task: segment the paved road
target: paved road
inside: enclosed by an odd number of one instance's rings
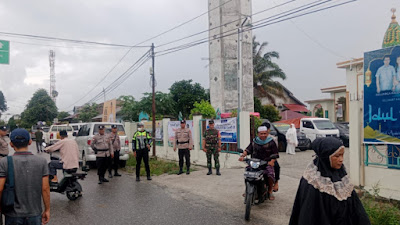
[[[136,182],[133,176],[123,173],[123,177],[112,178],[110,183],[105,183],[102,185],[97,185],[97,179],[96,170],[91,170],[85,180],[80,182],[84,190],[83,197],[75,201],[69,201],[66,196],[58,193],[51,193],[51,220],[50,224],[95,224],[99,225],[104,224],[203,224],[243,224],[242,215],[228,208],[220,208],[219,205],[200,196],[194,195],[180,197],[166,188],[156,185],[154,181],[146,181]],[[254,219],[251,223],[245,224],[261,224],[261,220]],[[30,151],[36,154],[36,148],[34,144],[30,146]],[[40,153],[39,155],[48,158],[47,153]]]

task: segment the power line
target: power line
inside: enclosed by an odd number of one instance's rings
[[[142,48],[147,48],[151,46],[139,46],[137,45],[133,46],[121,44],[115,44],[99,42],[89,41],[78,40],[62,38],[52,37],[43,36],[27,34],[14,33],[4,32],[0,32],[0,35],[4,35],[20,37],[28,38],[33,39],[45,40],[58,41],[75,43],[84,44],[100,45],[118,47],[126,47],[133,48],[131,47]]]
[[[245,32],[250,30],[254,30],[259,28],[264,27],[278,23],[291,19],[299,17],[318,12],[332,8],[336,7],[353,2],[358,1],[356,0],[351,0],[346,2],[338,4],[333,5],[328,7],[321,8],[317,10],[312,11],[297,15],[292,17],[286,18],[276,21],[274,21],[284,16],[279,17],[268,21],[265,21],[256,26],[243,30],[242,32]],[[221,38],[233,35],[237,35],[236,31],[229,34],[209,39],[208,38],[202,39],[182,45],[172,48],[160,51],[159,53],[166,52],[157,56],[161,56],[169,54],[189,48],[205,43],[212,40],[221,39]],[[237,29],[234,29],[229,31],[223,32],[225,33],[236,30]],[[297,13],[295,12],[285,16],[288,16],[292,14]],[[328,0],[327,2],[331,1],[332,0]],[[256,21],[258,22],[262,21],[261,19],[260,21]]]

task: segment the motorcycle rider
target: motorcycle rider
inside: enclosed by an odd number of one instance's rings
[[[58,183],[57,174],[57,169],[61,169],[68,170],[76,172],[79,167],[79,151],[78,146],[75,140],[68,139],[67,131],[63,130],[64,131],[60,131],[60,136],[61,140],[57,142],[53,145],[45,148],[45,152],[53,152],[59,150],[60,152],[60,160],[51,160],[48,165],[49,169],[49,174],[53,176],[51,182]]]
[[[273,138],[269,136],[270,130],[270,124],[266,122],[265,126],[260,126],[258,129],[258,135],[249,145],[243,153],[239,159],[239,161],[243,161],[244,157],[251,153],[252,157],[260,160],[269,161],[264,171],[264,178],[265,182],[268,182],[268,191],[270,200],[276,199],[272,195],[272,189],[274,185],[275,181],[275,173],[274,168],[276,159],[270,159],[271,155],[279,153],[278,148]],[[264,195],[262,188],[259,189],[258,197]],[[259,203],[263,203],[264,199],[265,198],[259,197]]]

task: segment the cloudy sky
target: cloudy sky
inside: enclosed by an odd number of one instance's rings
[[[57,104],[59,110],[70,111],[74,105],[82,105],[98,94],[118,77],[149,49],[147,48],[133,48],[115,69],[108,73],[127,52],[129,48],[74,43],[61,41],[50,41],[3,34],[8,33],[24,34],[127,45],[131,46],[150,38],[208,11],[207,0],[106,0],[64,1],[40,0],[35,1],[25,0],[1,0],[0,5],[0,33],[0,39],[11,41],[10,65],[0,65],[0,89],[5,95],[9,108],[7,113],[14,114],[22,112],[27,102],[38,88],[49,89],[49,50],[56,51],[56,88],[59,93]],[[350,4],[272,25],[253,31],[259,41],[265,41],[269,43],[267,51],[279,51],[280,59],[276,61],[286,73],[287,79],[281,82],[302,101],[327,97],[319,92],[321,88],[345,84],[345,70],[337,69],[335,63],[361,57],[364,52],[381,48],[384,34],[391,20],[391,8],[397,8],[400,12],[400,2],[396,0],[359,0]],[[173,82],[184,79],[192,79],[208,89],[208,43],[157,58],[156,67],[157,90],[166,92]],[[183,41],[160,47],[165,43],[208,29],[208,17],[205,15],[191,22],[153,40],[142,44],[148,46],[155,42],[156,52],[195,40],[207,37],[207,33]],[[141,98],[141,93],[151,91],[149,71],[150,60],[115,90],[107,94],[105,98],[110,99],[123,95],[132,95],[137,99]],[[254,16],[253,21],[268,17],[314,1],[306,0],[297,0],[283,6]],[[252,0],[253,13],[284,3],[290,0]],[[325,6],[344,2],[347,0],[335,0]],[[105,77],[104,81],[97,85]]]

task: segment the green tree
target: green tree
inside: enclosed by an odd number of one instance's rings
[[[271,122],[275,122],[280,120],[281,118],[280,114],[279,116],[279,111],[272,105],[266,105],[264,106],[262,105],[260,100],[256,98],[254,98],[254,106],[255,112],[259,112],[261,118],[267,119]]]
[[[135,99],[133,96],[129,95],[130,96],[120,96],[118,99],[119,103],[120,102],[119,106],[121,106],[121,109],[120,114],[122,115],[122,119],[128,121],[138,121],[138,117],[140,112],[139,105],[139,104]]]
[[[63,111],[62,111],[58,113],[57,117],[60,121],[61,120],[71,115],[67,112]]]
[[[267,97],[274,105],[275,103],[274,95],[280,97],[284,97],[284,93],[281,84],[272,79],[279,78],[285,81],[286,76],[282,69],[277,64],[272,61],[274,59],[279,59],[279,52],[274,51],[263,53],[265,49],[268,44],[267,42],[260,43],[256,41],[256,37],[254,35],[253,40],[253,87],[260,93],[262,97]]]
[[[194,103],[194,107],[191,111],[190,118],[193,118],[193,115],[196,114],[200,114],[204,117],[202,118],[215,118],[216,113],[215,110],[210,103],[210,102],[203,100],[202,99],[200,103],[196,102]]]
[[[79,112],[79,119],[83,121],[84,122],[91,122],[93,117],[97,116],[99,114],[97,108],[98,110],[98,105],[95,103],[91,103],[93,104],[88,104],[84,105],[80,111]]]
[[[172,98],[171,94],[160,92],[159,91],[155,93],[156,113],[156,118],[160,119],[167,115],[170,116],[176,116],[176,104],[174,100]],[[142,98],[139,104],[140,111],[144,111],[145,112],[151,116],[152,114],[152,93],[144,93]]]
[[[201,102],[201,100],[208,100],[209,96],[204,88],[198,83],[192,84],[192,79],[189,80],[184,80],[176,82],[171,86],[169,90],[173,100],[176,102],[175,113],[176,116],[181,111],[184,118],[188,117],[190,115],[191,111],[194,107],[194,102]]]
[[[0,116],[1,114],[1,113],[7,111],[8,107],[7,106],[7,102],[4,96],[2,91],[0,91]]]
[[[324,113],[323,108],[318,108],[315,113],[315,116],[320,118],[324,118]]]
[[[10,131],[11,131],[17,128],[20,123],[20,120],[15,120],[14,116],[12,116],[8,121],[8,126]]]
[[[39,89],[34,93],[32,98],[29,101],[25,108],[25,110],[21,113],[22,127],[29,128],[34,124],[35,124],[39,121],[44,121],[50,124],[57,115],[57,108],[54,102],[49,95],[45,89]]]

